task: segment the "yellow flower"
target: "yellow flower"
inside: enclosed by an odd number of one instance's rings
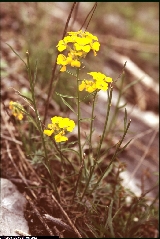
[[[85,80],[83,81],[82,82],[80,86],[79,84],[79,91],[81,91],[85,89],[86,91],[90,93],[94,92],[97,88],[95,82],[93,81]]]
[[[92,49],[95,57],[98,54],[95,52],[99,51],[100,44],[97,37],[88,32],[83,32],[82,30],[75,32],[68,32],[69,36],[64,37],[64,39],[59,41],[57,45],[58,51],[63,52],[61,51],[67,50],[69,55],[65,56],[63,54],[59,54],[57,58],[57,64],[62,66],[60,70],[61,71],[63,72],[66,71],[66,66],[69,65],[72,67],[77,67],[78,69],[81,65],[80,59],[86,57],[87,53],[88,54]]]
[[[54,138],[56,142],[60,142],[68,140],[68,139],[65,135],[66,131],[71,132],[72,132],[75,126],[75,125],[74,121],[69,119],[70,118],[65,118],[57,116],[51,118],[52,124],[48,124],[48,129],[46,129],[44,130],[44,134],[49,135],[47,136],[52,136],[50,135],[54,134]]]
[[[112,78],[108,77],[105,75],[99,72],[91,72],[87,74],[91,75],[93,78],[94,79],[90,81],[88,80],[83,80],[81,84],[79,86],[79,91],[85,90],[90,93],[94,92],[96,90],[102,90],[106,91],[108,88],[108,83],[112,82]]]
[[[64,56],[63,54],[59,54],[57,58],[57,64],[62,66],[63,67],[59,70],[63,72],[66,71],[66,65],[71,65],[73,67],[80,67],[81,65],[80,61],[76,60],[78,59],[73,59],[74,56],[71,52],[70,54],[69,52],[68,57]]]
[[[98,81],[99,80],[104,80],[104,81],[109,83],[112,82],[112,78],[108,77],[105,75],[99,72],[89,72],[91,73],[86,73],[92,76],[93,78],[94,79]]]
[[[74,67],[78,67],[78,69],[81,65],[80,61],[76,60],[72,60],[71,62],[71,66]]]
[[[58,51],[62,52],[62,51],[66,49],[66,45],[64,41],[62,40],[60,40],[57,46],[58,47]]]
[[[44,134],[47,134],[45,135],[51,136],[53,134],[54,130],[44,130]]]
[[[70,132],[72,132],[75,126],[75,125],[74,121],[69,119],[70,118],[62,118],[62,119],[59,123],[59,127],[65,129]]]
[[[11,101],[10,101],[9,105],[9,109],[12,111],[12,115],[14,115],[16,119],[17,118],[18,120],[22,120],[23,119],[23,115],[22,110],[24,110],[23,106],[19,103]]]
[[[60,134],[55,135],[55,141],[58,142],[67,141],[68,139],[65,135],[64,137],[62,132],[58,133]]]

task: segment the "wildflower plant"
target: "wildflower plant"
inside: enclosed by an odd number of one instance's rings
[[[96,220],[90,223],[87,217],[85,224],[86,231],[89,229],[93,237],[104,237],[107,235],[110,237],[123,236],[127,237],[131,236],[130,232],[134,228],[128,229],[131,219],[131,215],[127,216],[127,227],[123,220],[119,220],[121,209],[125,203],[123,193],[125,194],[123,187],[116,187],[112,188],[108,182],[107,186],[104,182],[104,178],[112,172],[113,168],[117,169],[116,179],[117,185],[119,185],[120,178],[119,173],[124,170],[124,164],[117,165],[117,156],[126,148],[130,141],[121,147],[130,125],[131,121],[127,119],[127,111],[125,108],[124,121],[124,126],[122,135],[118,142],[114,145],[108,145],[102,153],[102,148],[108,129],[112,99],[113,84],[116,82],[110,77],[102,72],[88,72],[85,79],[81,78],[81,72],[83,69],[83,58],[87,58],[87,55],[91,52],[96,57],[100,48],[100,44],[97,36],[91,34],[90,32],[80,30],[76,32],[68,32],[68,35],[57,43],[57,50],[61,53],[57,55],[56,64],[61,67],[58,70],[64,74],[72,75],[71,81],[76,81],[76,90],[72,96],[66,95],[56,92],[61,98],[65,105],[74,113],[76,120],[56,115],[52,117],[48,125],[43,125],[42,120],[37,105],[37,101],[35,91],[35,86],[37,79],[37,66],[36,64],[34,76],[31,71],[29,52],[26,52],[27,59],[27,63],[11,48],[20,58],[23,62],[27,70],[30,84],[31,99],[21,95],[32,110],[34,115],[30,115],[23,107],[22,105],[11,101],[9,107],[13,115],[19,120],[23,120],[23,115],[26,114],[35,127],[38,132],[39,138],[38,146],[36,152],[41,152],[40,158],[47,169],[51,180],[49,184],[58,201],[61,202],[61,196],[70,192],[67,208],[75,207],[77,211],[81,210],[87,212],[88,217],[99,217],[99,210],[103,216],[103,223],[95,224]],[[97,95],[100,90],[104,90],[109,98],[105,107],[106,113],[103,130],[93,147],[93,134],[96,129],[93,129],[95,116],[95,106]],[[91,113],[91,117],[86,119],[82,117],[80,105],[88,96],[92,96]],[[53,157],[60,161],[63,172],[63,176],[56,172],[60,182],[57,182],[51,163],[53,161]],[[81,123],[86,120],[89,124],[89,134],[85,136],[82,145],[82,130]],[[102,171],[100,166],[103,164],[104,154],[108,156],[112,148],[113,152],[108,163]],[[71,132],[76,129],[77,125],[77,139],[74,143],[69,141],[69,137]],[[118,230],[122,227],[124,228],[122,235],[115,233],[115,228],[113,225],[113,219],[116,223]],[[61,192],[61,186],[62,182],[67,185],[69,189],[65,192]],[[66,98],[74,100],[75,104],[74,108],[67,102]],[[82,235],[88,237],[82,229],[79,223],[78,227]],[[84,146],[88,147],[88,155],[84,151]],[[85,91],[85,96],[80,92]],[[38,154],[36,153],[36,161]],[[68,166],[70,171],[68,174]],[[112,216],[114,211],[114,219]],[[117,206],[117,211],[114,210]],[[134,201],[132,207],[134,208]],[[104,203],[104,206],[100,205]]]

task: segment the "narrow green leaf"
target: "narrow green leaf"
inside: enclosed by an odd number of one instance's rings
[[[70,110],[76,114],[76,113],[69,103],[67,102],[61,97],[61,98],[63,102]]]
[[[128,145],[132,140],[132,139],[128,141],[125,145],[117,154],[117,155],[123,151]]]
[[[27,100],[31,103],[33,103],[32,99],[18,92],[18,93],[21,97],[26,99]]]
[[[32,117],[28,116],[29,118],[29,120],[32,124],[33,122],[33,124],[36,128],[39,132],[40,131],[35,121],[34,121]]]
[[[124,129],[126,129],[127,117],[127,111],[125,107],[125,109],[124,122]]]
[[[63,98],[78,98],[74,96],[64,95],[57,92],[56,93],[56,94]]]
[[[66,151],[67,153],[67,151],[76,153],[79,157],[79,153],[75,150],[69,148],[67,149],[62,149],[62,152]]]
[[[89,118],[84,118],[80,119],[80,121],[91,121],[93,119]],[[95,118],[95,117],[94,116],[94,118]]]
[[[11,49],[20,59],[25,65],[27,69],[28,68],[26,63],[25,62],[15,50],[7,43],[6,43]]]
[[[119,108],[117,109],[120,109],[126,106],[127,104],[127,102],[122,105],[117,107]]]
[[[113,204],[113,200],[112,198],[109,208],[108,215],[107,224],[110,229],[112,237],[115,238],[115,236],[112,222],[112,212]]]
[[[33,82],[33,86],[34,88],[37,78],[37,61],[36,59],[35,70]]]
[[[122,91],[122,94],[128,89],[143,79],[137,79],[139,80],[134,80],[134,81],[130,83],[125,87],[124,88]]]

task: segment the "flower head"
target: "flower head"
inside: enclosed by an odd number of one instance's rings
[[[46,129],[44,130],[44,134],[49,135],[47,136],[52,136],[50,135],[54,134],[54,138],[56,142],[58,142],[67,141],[68,139],[65,135],[67,131],[70,132],[72,132],[75,126],[75,125],[74,121],[69,119],[70,118],[65,118],[57,116],[56,116],[52,118],[51,117],[52,124],[48,124],[48,129]]]
[[[12,111],[12,115],[14,115],[16,119],[17,118],[18,120],[22,120],[23,118],[22,110],[24,110],[23,106],[19,103],[11,101],[10,101],[9,105],[9,109]]]
[[[100,90],[104,90],[105,92],[108,88],[108,83],[111,83],[112,82],[112,78],[108,77],[105,75],[99,72],[91,72],[87,74],[91,75],[93,78],[93,80],[83,80],[82,82],[79,86],[79,91],[81,91],[85,90],[90,93],[94,92],[95,90],[99,91]]]
[[[59,41],[56,47],[57,47],[59,52],[63,52],[65,50],[69,51],[67,56],[62,55],[64,54],[59,54],[57,58],[57,64],[60,65],[61,65],[61,67],[60,71],[64,72],[65,70],[66,72],[66,65],[70,65],[72,67],[77,67],[79,68],[81,66],[80,59],[86,57],[87,54],[92,50],[94,54],[95,57],[97,53],[95,52],[99,51],[100,44],[97,37],[88,32],[83,32],[81,29],[80,31],[74,32],[68,32],[69,36],[64,37],[64,39]]]

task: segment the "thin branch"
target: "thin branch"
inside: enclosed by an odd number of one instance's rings
[[[97,6],[97,2],[96,2],[86,17],[80,29],[81,30],[85,24],[90,14],[92,13],[92,14],[87,25],[85,30],[87,30],[88,27],[94,13]]]
[[[82,238],[82,237],[79,232],[70,219],[67,214],[59,203],[54,196],[53,194],[52,197],[56,204],[59,208],[65,217],[71,227],[74,231],[78,237],[78,238]]]
[[[28,184],[27,181],[18,168],[14,161],[12,156],[10,152],[9,145],[7,140],[5,140],[5,144],[6,144],[7,151],[9,158],[14,166],[20,177],[24,183],[26,186],[27,184],[27,186],[31,193],[34,197],[34,198],[38,199],[37,198],[33,191],[30,189]]]
[[[36,214],[39,219],[45,227],[48,232],[49,232],[50,236],[53,236],[54,235],[52,231],[48,226],[41,215],[40,214],[38,210],[35,205],[31,199],[28,195],[25,195],[27,200],[30,204],[32,208]]]
[[[44,218],[49,220],[56,224],[57,225],[58,225],[64,228],[64,230],[71,231],[69,232],[74,232],[74,230],[72,228],[62,221],[62,219],[53,217],[48,214],[44,214]]]
[[[16,148],[18,153],[19,153],[20,157],[19,157],[22,163],[22,164],[26,171],[28,171],[28,169],[32,171],[30,172],[33,172],[36,177],[38,181],[39,182],[41,183],[42,181],[41,180],[27,159],[26,158],[22,150],[21,149],[20,145],[16,144]],[[10,135],[13,141],[16,140],[16,139],[12,130],[12,128],[11,128],[9,123],[8,123],[6,115],[3,109],[3,107],[1,112],[2,118],[4,122],[4,124]]]
[[[23,230],[16,229],[15,232],[21,236],[32,236],[30,234],[26,234],[28,233],[21,231]]]
[[[57,63],[57,58],[59,53],[57,53],[56,58],[52,71],[52,73],[49,85],[49,89],[47,98],[45,110],[43,124],[45,124],[47,114],[48,110],[49,103],[51,94],[53,91],[52,87],[54,79],[55,73],[57,66],[56,61]],[[70,11],[70,13],[66,22],[62,37],[62,40],[66,34],[69,22],[71,18],[72,13],[76,4],[76,2],[74,2]]]
[[[6,136],[2,134],[1,133],[1,138],[3,138],[13,142],[17,144],[22,145],[22,142],[19,141],[15,139],[13,139],[10,137]]]

